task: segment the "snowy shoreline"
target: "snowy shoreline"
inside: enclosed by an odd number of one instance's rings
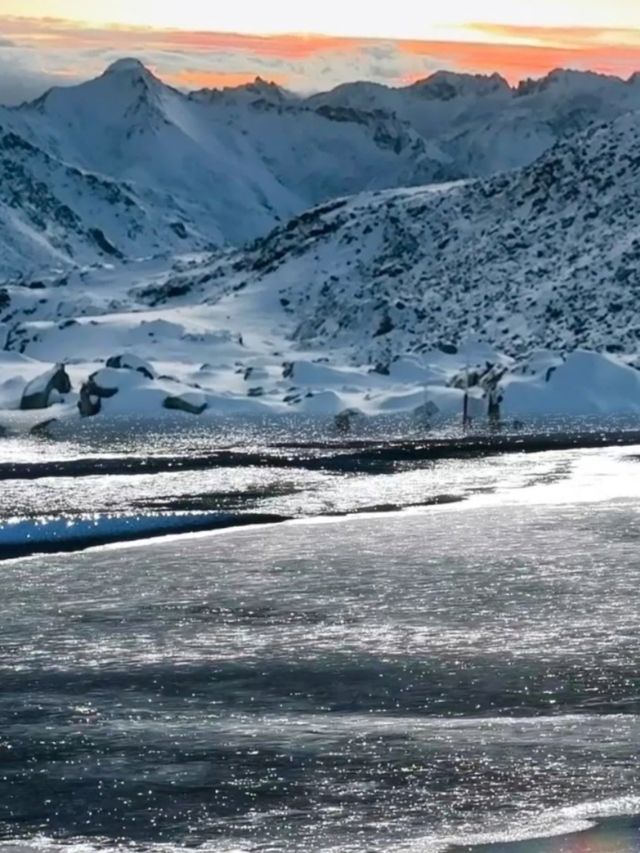
[[[565,832],[526,838],[451,847],[452,851],[468,851],[468,853],[542,853],[565,853],[565,851],[580,849],[584,853],[597,853],[603,849],[628,853],[638,849],[640,842],[640,814],[605,817],[596,822],[591,820],[573,830],[568,826]]]

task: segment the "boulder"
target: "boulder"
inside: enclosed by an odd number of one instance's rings
[[[37,377],[26,385],[23,393],[20,405],[20,410],[35,410],[48,408],[52,401],[52,396],[56,391],[59,395],[71,392],[71,382],[64,366],[59,364],[49,371]]]
[[[109,368],[96,372],[89,376],[88,380],[81,386],[78,403],[78,409],[81,417],[91,417],[100,413],[102,406],[102,400],[111,398],[117,394],[119,389],[113,380],[117,380],[117,375],[114,368]],[[115,384],[106,384],[111,381]]]
[[[91,417],[97,415],[101,410],[101,397],[92,394],[92,389],[91,380],[82,384],[80,391],[78,403],[78,409],[81,417]]]
[[[413,418],[422,425],[429,425],[434,417],[438,416],[439,408],[432,400],[427,400],[427,401],[413,410]]]
[[[269,372],[263,367],[258,367],[250,366],[245,369],[244,376],[245,381],[263,381],[269,379]]]
[[[106,362],[106,367],[116,369],[127,369],[137,371],[150,380],[155,378],[155,371],[150,363],[133,354],[126,353],[110,357]]]
[[[91,375],[87,381],[86,385],[91,395],[102,399],[107,399],[114,396],[118,392],[119,388],[118,384],[111,385],[106,383],[110,380],[117,379],[117,376],[113,376],[108,370],[98,371]]]
[[[355,408],[349,408],[336,415],[334,419],[334,426],[337,432],[341,434],[349,434],[357,421],[364,417],[363,413],[359,410]]]
[[[188,393],[183,395],[166,397],[163,402],[163,408],[170,410],[180,411],[195,415],[199,415],[203,413],[207,407],[207,402],[201,394]]]
[[[29,431],[29,435],[36,437],[49,437],[49,427],[58,422],[58,419],[54,418],[50,418],[46,420],[38,423],[33,426]]]

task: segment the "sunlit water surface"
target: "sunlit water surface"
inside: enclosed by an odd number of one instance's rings
[[[6,847],[66,850],[152,848],[163,853],[194,846],[211,851],[437,851],[447,847],[559,835],[554,842],[535,841],[531,850],[640,851],[635,813],[640,812],[640,603],[640,463],[630,448],[453,461],[371,477],[257,469],[141,476],[4,482],[0,511],[26,513],[128,510],[207,495],[250,493],[253,505],[298,517],[286,524],[103,548],[69,556],[36,557],[0,563],[0,833]],[[400,512],[329,518],[331,512],[358,512],[384,504],[410,507]],[[609,816],[624,818],[590,833],[567,838]],[[444,494],[461,502],[425,506]]]

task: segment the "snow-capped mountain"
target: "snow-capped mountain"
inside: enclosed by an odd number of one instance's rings
[[[183,93],[164,84],[135,59],[114,62],[100,77],[79,86],[51,90],[36,101],[13,109],[0,109],[2,142],[0,200],[0,277],[38,275],[51,269],[196,251],[253,240],[318,203],[356,193],[481,176],[530,164],[558,140],[566,138],[592,124],[613,119],[640,106],[640,82],[581,72],[558,71],[513,89],[500,77],[439,72],[406,88],[394,89],[372,83],[354,83],[305,99],[263,79],[237,88]]]
[[[167,195],[157,194],[156,203],[141,197],[129,183],[84,170],[48,153],[5,125],[0,116],[0,277],[22,276],[26,277],[68,268],[73,263],[82,265],[100,262],[118,262],[128,258],[179,250],[184,245],[184,226]],[[199,244],[204,248],[213,244],[203,239]]]
[[[624,113],[640,108],[640,82],[635,75],[626,82],[616,77],[587,72],[556,70],[539,80],[528,80],[513,88],[498,74],[478,75],[437,72],[428,78],[404,88],[393,88],[367,83],[346,84],[326,93],[314,96],[309,102],[314,105],[385,111],[396,115],[425,138],[435,142],[460,177],[476,177],[528,165],[555,143],[594,124],[612,121]]]
[[[145,390],[156,403],[173,394],[168,377],[178,378],[182,395],[198,391],[196,409],[206,404],[213,412],[335,414],[354,408],[372,414],[433,410],[450,415],[460,411],[464,384],[469,377],[480,407],[486,406],[488,369],[510,414],[640,412],[640,383],[636,289],[640,271],[640,113],[633,113],[556,145],[531,166],[493,177],[413,189],[375,191],[329,202],[304,213],[245,248],[183,258],[169,265],[153,260],[116,269],[86,270],[38,282],[0,287],[0,330],[12,367],[30,380],[41,364],[68,363],[75,384],[103,367],[107,358],[126,352],[155,364],[164,385],[144,377]],[[123,413],[134,406],[143,380],[111,372],[100,379],[124,390],[111,410]],[[15,381],[1,393],[15,402]]]
[[[119,60],[100,77],[79,86],[52,90],[36,101],[16,109],[0,110],[0,127],[31,154],[20,163],[27,183],[42,184],[58,206],[67,205],[76,216],[68,234],[58,221],[36,220],[16,197],[2,212],[4,239],[0,251],[0,274],[14,273],[20,268],[10,244],[21,242],[25,228],[40,245],[24,272],[52,262],[70,264],[104,260],[106,255],[89,235],[101,231],[113,257],[137,258],[157,253],[160,248],[175,252],[241,242],[267,233],[274,225],[329,197],[382,186],[413,185],[448,176],[446,161],[413,130],[394,117],[302,107],[280,89],[260,81],[236,91],[233,97],[204,92],[189,96],[165,85],[136,60]],[[115,209],[96,192],[90,205],[84,202],[88,195],[79,188],[60,189],[60,173],[75,175],[75,184],[109,186],[130,203],[130,217],[125,208]],[[15,169],[5,158],[4,172]]]
[[[302,345],[347,349],[358,362],[377,363],[400,355],[476,339],[513,356],[538,348],[567,351],[581,347],[635,353],[640,335],[634,287],[640,282],[640,113],[633,113],[555,146],[531,166],[487,179],[409,190],[382,191],[333,202],[305,213],[244,250],[213,260],[206,268],[203,284],[193,275],[199,298],[216,300],[222,291],[242,303],[253,292],[262,307],[279,305],[293,337]]]

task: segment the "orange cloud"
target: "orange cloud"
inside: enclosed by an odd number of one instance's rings
[[[477,33],[478,37],[487,36],[509,43],[528,43],[532,45],[573,49],[582,49],[594,45],[607,45],[616,47],[640,45],[640,29],[625,29],[584,27],[554,27],[510,25],[491,23],[472,23],[464,27],[466,31]]]
[[[193,90],[208,88],[219,88],[240,86],[253,82],[256,76],[254,72],[207,72],[186,70],[177,74],[165,76],[166,81],[175,87]],[[284,87],[288,86],[288,79],[282,75],[270,75],[270,81]]]
[[[490,73],[497,71],[513,84],[525,78],[542,76],[555,68],[565,67],[627,77],[640,67],[640,57],[637,48],[623,45],[617,46],[584,44],[579,47],[560,47],[519,44],[500,44],[476,42],[399,42],[399,48],[413,55],[428,57],[442,63],[443,67],[477,73]]]
[[[93,44],[109,41],[113,47],[137,45],[141,48],[151,46],[155,48],[171,50],[180,49],[187,51],[241,51],[261,56],[295,60],[302,60],[322,53],[354,50],[371,40],[313,34],[300,34],[262,35],[242,33],[164,29],[134,26],[112,25],[101,27],[94,27],[80,22],[49,18],[38,19],[18,18],[3,18],[0,14],[0,28],[13,36],[28,42],[46,41],[60,47],[87,47]]]
[[[317,35],[309,35],[287,34],[271,36],[264,36],[245,34],[207,32],[164,31],[166,43],[174,47],[202,50],[239,50],[254,53],[261,56],[274,56],[285,59],[300,60],[325,52],[355,50],[367,40]]]
[[[640,30],[623,28],[513,26],[497,23],[470,23],[456,30],[452,39],[435,41],[359,39],[310,34],[264,35],[192,31],[124,26],[98,26],[51,18],[29,19],[0,16],[0,31],[13,45],[11,59],[0,54],[0,92],[14,98],[38,95],[46,86],[61,81],[83,80],[100,72],[110,62],[124,55],[138,56],[173,85],[186,88],[230,86],[246,83],[258,75],[301,91],[324,89],[356,79],[367,79],[395,86],[426,77],[438,68],[477,73],[499,72],[512,83],[531,77],[539,77],[558,67],[585,69],[626,77],[640,68]],[[2,78],[12,71],[10,87]]]

